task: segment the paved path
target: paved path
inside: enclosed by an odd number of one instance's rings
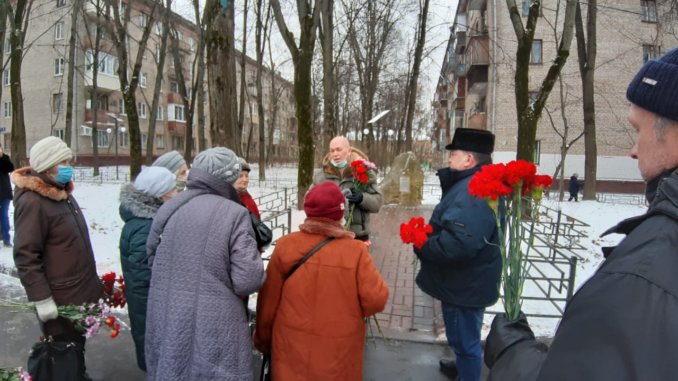
[[[401,223],[407,222],[410,218],[421,216],[428,220],[433,210],[433,206],[409,207],[403,207],[388,205],[383,207],[379,213],[371,216],[371,239],[373,243],[371,250],[375,264],[388,284],[390,292],[389,301],[384,311],[377,315],[380,325],[388,336],[398,338],[417,341],[434,341],[438,336],[438,332],[443,328],[440,310],[440,303],[424,293],[416,286],[415,281],[418,264],[412,251],[412,245],[406,245],[402,243],[399,233]]]

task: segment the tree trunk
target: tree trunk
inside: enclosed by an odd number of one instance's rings
[[[82,0],[74,0],[71,12],[71,24],[69,40],[68,66],[67,81],[67,94],[65,120],[64,133],[64,138],[67,145],[71,148],[72,140],[73,114],[74,89],[75,85],[75,70],[76,48],[77,25],[78,19],[78,15],[82,6]],[[78,136],[76,132],[76,140]]]
[[[237,130],[237,105],[235,71],[234,24],[234,3],[230,1],[225,9],[221,8],[219,0],[207,0],[204,13],[205,23],[207,27],[206,35],[207,67],[209,90],[210,116],[210,133],[213,145],[231,148],[238,156],[242,156],[241,135]]]
[[[264,54],[268,20],[270,16],[270,10],[266,20],[262,20],[263,4],[263,0],[257,0],[255,37],[257,66],[256,73],[257,104],[258,112],[258,147],[259,181],[266,179],[265,153],[266,149],[265,130],[266,128],[265,123],[264,98],[262,82],[263,58]]]
[[[412,129],[412,125],[415,109],[418,80],[419,73],[425,41],[426,33],[426,24],[429,6],[429,0],[424,0],[423,8],[420,14],[419,21],[418,41],[415,50],[412,74],[410,80],[409,91],[409,102],[405,127],[406,141],[406,150],[408,151],[412,150],[413,142]]]
[[[247,80],[246,76],[247,58],[247,31],[248,9],[248,0],[243,0],[243,26],[242,47],[240,55],[240,67],[241,65],[240,76],[239,101],[238,106],[238,128],[240,131],[244,131],[246,95],[246,90]],[[249,139],[248,139],[246,156],[249,154]]]
[[[146,164],[151,165],[154,161],[154,147],[157,118],[157,111],[160,98],[160,92],[164,75],[164,68],[166,57],[167,47],[167,43],[169,32],[169,15],[171,11],[172,0],[166,0],[165,8],[162,11],[162,28],[160,46],[157,59],[156,74],[154,85],[152,103],[149,116],[146,144]]]
[[[594,83],[597,47],[597,28],[596,24],[597,16],[597,0],[590,0],[587,9],[587,20],[586,37],[584,31],[581,10],[579,3],[577,5],[576,19],[575,21],[580,73],[582,82],[583,98],[584,132],[585,156],[585,168],[583,194],[583,200],[596,200],[597,164],[597,150],[595,116],[595,94]]]
[[[206,149],[205,124],[205,84],[204,80],[205,70],[205,27],[201,20],[200,4],[198,0],[193,0],[193,4],[195,16],[195,23],[199,28],[200,31],[195,63],[197,64],[196,77],[194,85],[194,92],[196,95],[193,105],[194,109],[197,101],[197,134],[198,140],[196,149],[198,153]]]
[[[323,71],[323,103],[324,107],[323,114],[323,129],[322,152],[329,152],[329,143],[332,138],[337,135],[337,130],[335,116],[335,70],[333,57],[334,31],[333,15],[334,1],[324,1],[323,8],[321,12],[322,27],[320,30],[320,40],[322,49]]]
[[[12,108],[12,124],[11,151],[18,168],[27,165],[25,124],[23,106],[23,98],[21,84],[21,68],[23,56],[23,46],[25,35],[22,31],[25,31],[24,24],[29,19],[30,7],[26,0],[17,0],[12,14],[10,18],[11,29],[10,42],[11,49],[10,58],[10,78],[11,84],[10,88]]]

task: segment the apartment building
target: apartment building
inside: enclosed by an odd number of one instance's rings
[[[515,160],[517,141],[517,115],[515,106],[514,83],[516,38],[505,2],[494,0],[460,0],[443,63],[433,104],[436,138],[448,141],[455,128],[462,127],[488,129],[496,134],[495,162]],[[621,0],[613,3],[599,3],[597,21],[597,53],[595,81],[596,122],[598,155],[597,178],[603,181],[641,181],[637,165],[628,155],[633,144],[634,132],[626,120],[629,105],[625,98],[626,86],[643,63],[678,45],[678,37],[669,31],[678,27],[675,21],[664,21],[661,4],[651,0]],[[562,98],[559,83],[554,87],[546,106],[552,117],[544,110],[537,131],[537,145],[534,158],[540,172],[552,175],[560,159],[561,138],[556,130],[562,133],[565,123],[562,114],[566,116],[570,139],[583,131],[582,94],[576,42],[573,38],[568,60],[562,71],[563,87]],[[560,36],[555,34],[552,25],[562,29],[564,9],[557,10],[558,2],[554,0],[543,0],[530,60],[530,86],[535,97],[555,57]],[[565,165],[566,174],[584,173],[584,138],[571,145]],[[531,1],[516,0],[525,23]],[[586,7],[582,6],[585,18]]]
[[[73,117],[71,146],[79,163],[86,164],[91,162],[93,144],[97,144],[100,161],[105,164],[114,161],[126,164],[129,154],[129,135],[126,129],[126,113],[117,73],[119,61],[109,30],[101,26],[94,3],[87,1],[78,20],[76,42]],[[50,134],[64,138],[68,61],[71,16],[73,11],[72,2],[65,0],[39,0],[34,2],[26,38],[26,50],[22,68],[22,82],[28,150],[38,140]],[[179,52],[184,77],[187,81],[192,77],[198,42],[198,31],[195,25],[177,14],[171,14],[171,25],[177,32],[178,40],[175,47],[170,42],[164,67],[154,135],[154,155],[160,155],[170,150],[183,150],[186,142],[186,114],[181,97],[172,52]],[[143,149],[145,154],[149,122],[153,98],[162,29],[162,23],[156,20],[151,27],[151,31],[143,57],[138,89],[136,94]],[[297,135],[291,84],[278,76],[277,87],[283,89],[277,98],[279,113],[273,135],[278,147],[291,147],[288,137]],[[122,3],[121,14],[130,5],[130,16],[127,28],[129,61],[134,62],[144,28],[150,23],[151,1],[135,1]],[[3,74],[3,93],[0,102],[1,109],[0,129],[6,148],[11,138],[11,107],[9,87],[10,80],[8,67]],[[97,34],[99,34],[99,66],[97,80],[98,105],[96,114],[97,142],[93,141],[94,114],[91,95],[94,85],[93,60]],[[255,62],[248,58],[247,73],[256,71]],[[246,128],[257,121],[255,116],[246,115]],[[194,118],[193,147],[197,141],[197,118]],[[205,101],[206,129],[209,125],[209,105]],[[10,48],[7,39],[4,46],[6,54]],[[205,131],[205,137],[209,146],[209,132]]]

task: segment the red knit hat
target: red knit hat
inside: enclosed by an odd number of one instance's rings
[[[340,189],[336,184],[330,181],[326,181],[314,186],[307,194],[304,201],[304,211],[308,217],[321,217],[339,221],[344,216],[345,202],[345,198]]]

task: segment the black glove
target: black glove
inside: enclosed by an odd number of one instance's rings
[[[503,353],[512,346],[518,343],[529,340],[534,341],[535,337],[528,323],[525,315],[521,312],[517,321],[508,321],[506,314],[497,314],[493,320],[490,331],[487,337],[484,352],[484,358],[486,366],[491,369]]]
[[[413,246],[413,251],[417,258],[421,260],[422,254],[422,249],[417,248]]]
[[[350,203],[355,204],[359,204],[363,201],[363,196],[362,192],[361,192],[351,189],[351,194],[347,196],[346,195],[346,200]]]

